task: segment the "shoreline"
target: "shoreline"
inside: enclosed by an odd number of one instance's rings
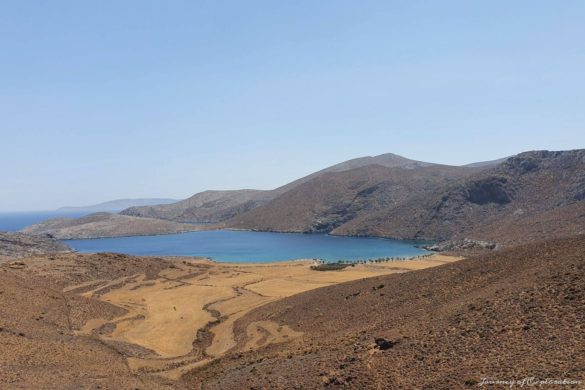
[[[282,234],[301,235],[324,235],[334,237],[361,238],[387,240],[426,244],[431,244],[437,242],[437,240],[427,239],[406,238],[391,236],[366,235],[350,234],[333,234],[329,232],[313,232],[291,231],[262,230],[254,229],[247,229],[223,227],[202,225],[192,225],[197,227],[201,227],[201,229],[197,229],[174,232],[150,234],[145,234],[113,235],[94,237],[66,238],[56,238],[61,241],[86,240],[93,240],[117,238],[121,238],[159,236],[191,233],[203,231],[224,231],[243,232],[266,233]],[[187,222],[181,222],[179,223],[191,224]],[[175,222],[168,220],[162,220],[164,221]],[[21,232],[19,230],[15,232]]]
[[[390,240],[406,242],[417,242],[431,244],[439,241],[438,240],[426,239],[407,238],[392,236],[371,235],[349,234],[334,234],[330,232],[314,232],[292,231],[265,230],[255,229],[233,228],[225,227],[226,228],[211,229],[215,230],[240,231],[245,232],[270,233],[283,234],[314,235],[325,235],[335,237],[362,238],[375,239]]]
[[[289,263],[300,263],[307,262],[323,264],[330,264],[367,265],[371,265],[383,263],[402,262],[415,261],[424,258],[435,256],[459,257],[439,252],[427,251],[427,253],[420,255],[404,257],[379,258],[352,260],[337,260],[327,261],[323,259],[315,258],[300,258],[280,260],[272,260],[264,262],[253,261],[249,262],[245,261],[240,262],[228,261],[221,261],[209,257],[190,255],[138,255],[111,251],[89,252],[84,252],[73,250],[71,251],[62,253],[74,253],[82,255],[112,254],[151,259],[161,259],[179,261],[206,261],[215,264],[234,265],[240,265],[244,264],[251,265],[279,265]]]
[[[360,256],[359,250],[352,256],[344,258],[342,254],[338,257],[330,256],[326,253],[317,253],[313,256],[306,256],[307,254],[300,254],[300,257],[266,258],[270,256],[261,256],[262,260],[256,260],[251,256],[245,256],[241,259],[230,258],[223,260],[195,253],[190,253],[189,247],[186,247],[185,254],[161,253],[151,253],[153,254],[125,252],[116,251],[115,247],[111,250],[107,248],[107,243],[105,250],[93,247],[88,242],[89,248],[88,250],[74,248],[75,252],[80,253],[100,253],[105,252],[116,253],[120,253],[137,256],[153,256],[164,257],[168,256],[186,258],[199,257],[206,257],[215,262],[222,263],[280,263],[290,261],[303,260],[307,259],[324,263],[354,263],[396,261],[403,261],[430,255],[438,252],[426,250],[423,246],[429,241],[415,240],[400,240],[391,238],[359,236],[349,236],[333,235],[326,233],[299,233],[277,232],[264,232],[249,230],[244,230],[224,228],[220,229],[204,229],[192,231],[151,235],[141,235],[87,238],[68,239],[60,240],[73,248],[75,242],[90,240],[142,237],[146,239],[161,236],[176,235],[209,231],[264,233],[287,234],[301,236],[324,236],[334,238],[340,238],[376,240],[382,240],[390,242],[394,242],[398,245],[407,245],[412,248],[409,250],[404,249],[405,254],[391,254],[386,255],[383,250],[378,250],[378,254]],[[214,251],[207,251],[208,254],[217,255]],[[119,250],[123,250],[127,248],[119,248]],[[324,256],[328,257],[319,257],[319,255]]]
[[[327,262],[322,259],[312,258],[301,258],[281,260],[275,260],[264,262],[258,262],[254,261],[248,262],[219,261],[209,257],[198,256],[164,255],[136,255],[117,252],[83,252],[73,251],[72,253],[84,255],[94,255],[102,253],[121,255],[133,257],[139,257],[149,259],[162,259],[172,261],[183,261],[206,262],[212,264],[231,266],[249,265],[252,266],[273,266],[297,264],[346,264],[349,266],[363,265],[372,266],[389,263],[398,263],[423,260],[431,260],[432,257],[463,257],[459,256],[429,251],[425,254],[407,257],[393,258],[382,258],[352,261],[350,260],[340,260]]]

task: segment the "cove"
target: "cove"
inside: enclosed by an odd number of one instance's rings
[[[133,255],[152,256],[190,256],[207,257],[219,262],[261,263],[301,259],[322,259],[328,261],[353,261],[389,257],[414,257],[428,252],[415,246],[419,242],[374,238],[351,237],[317,234],[277,233],[223,230],[215,230],[166,235],[74,240],[64,241],[76,250],[82,253],[113,252]]]

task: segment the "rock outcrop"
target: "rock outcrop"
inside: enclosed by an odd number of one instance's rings
[[[430,251],[445,252],[461,252],[459,251],[469,252],[476,251],[493,250],[498,248],[498,245],[495,243],[486,241],[476,240],[467,238],[460,240],[451,240],[433,244],[421,246],[425,249]]]
[[[23,257],[40,254],[69,252],[72,250],[68,246],[49,235],[31,235],[22,233],[10,232],[2,232],[0,235],[0,256],[13,257]]]

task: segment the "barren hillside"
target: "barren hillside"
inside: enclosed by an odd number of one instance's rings
[[[302,338],[255,352],[234,355],[188,374],[184,379],[190,383],[212,389],[261,388],[315,388],[338,386],[360,389],[393,388],[430,388],[437,389],[476,388],[483,378],[498,380],[527,378],[585,380],[585,284],[585,235],[532,244],[421,271],[373,278],[313,290],[263,306],[236,322],[241,346],[246,342],[246,330],[252,324],[271,320],[303,334]]]
[[[415,193],[408,201],[393,209],[381,209],[376,212],[351,222],[333,231],[334,234],[358,234],[442,240],[468,237],[510,244],[579,233],[585,231],[585,150],[557,152],[540,151],[522,153],[493,168],[436,188],[430,194]]]
[[[477,169],[436,165],[422,167],[406,168],[400,167],[390,168],[378,165],[369,165],[345,171],[326,173],[299,185],[281,195],[265,205],[235,218],[227,223],[229,227],[258,230],[304,232],[330,232],[354,219],[385,210],[391,210],[406,202],[415,194],[422,195],[431,194],[434,189],[478,171]]]
[[[400,167],[406,169],[412,169],[435,165],[430,163],[411,160],[388,152],[388,154],[358,158],[343,162],[313,173],[271,191],[251,190],[217,191],[207,191],[198,193],[187,199],[176,203],[162,205],[138,207],[132,207],[122,211],[121,214],[135,216],[165,219],[181,222],[193,222],[216,223],[228,220],[261,206],[273,199],[313,179],[332,172],[342,172],[366,166],[378,165],[390,168]]]
[[[435,165],[411,168],[389,168],[373,165],[341,172],[325,174],[314,178],[286,192],[264,205],[234,218],[227,223],[230,227],[257,230],[299,232],[327,232],[332,234],[377,236],[410,239],[445,240],[467,238],[492,241],[502,244],[509,244],[579,233],[585,230],[585,150],[557,152],[540,151],[523,153],[496,164],[482,164],[478,167],[455,167]]]

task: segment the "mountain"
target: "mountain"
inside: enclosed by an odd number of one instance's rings
[[[439,165],[423,165],[411,167],[387,167],[379,165],[366,165],[344,171],[333,170],[324,173],[296,186],[264,205],[239,216],[228,222],[229,227],[241,229],[313,233],[318,232],[331,232],[356,219],[362,219],[369,215],[397,207],[410,199],[413,194],[429,194],[434,188],[479,171],[474,168],[458,167]]]
[[[391,153],[387,153],[376,156],[367,156],[349,160],[329,167],[313,173],[274,190],[275,195],[279,195],[299,185],[321,176],[327,173],[342,172],[373,165],[377,165],[389,168],[395,168],[412,169],[437,165],[437,164],[413,160]]]
[[[178,201],[176,199],[158,198],[146,198],[142,199],[123,199],[113,200],[89,206],[85,206],[73,207],[69,206],[60,208],[56,211],[65,212],[86,212],[90,213],[95,212],[118,212],[130,207],[139,206],[147,206],[152,205],[174,203]]]
[[[508,244],[527,242],[549,237],[557,237],[585,232],[585,150],[555,152],[547,151],[526,152],[510,158],[500,165],[474,174],[451,183],[436,187],[429,193],[417,193],[396,208],[381,209],[363,219],[353,221],[333,231],[334,234],[380,235],[385,236],[439,240],[470,238]]]
[[[52,219],[36,224],[27,227],[21,230],[22,233],[37,235],[49,234],[56,239],[80,239],[148,235],[168,234],[202,230],[204,227],[157,219],[136,217],[106,213],[95,213],[90,215],[79,218],[58,218]]]
[[[222,191],[207,191],[196,194],[185,200],[172,204],[141,207],[130,207],[120,213],[125,215],[165,219],[183,222],[208,223],[216,223],[225,221],[247,212],[265,204],[271,200],[304,183],[331,172],[342,172],[366,166],[377,165],[390,168],[412,169],[431,166],[435,164],[412,160],[390,153],[372,157],[368,156],[354,159],[334,165],[299,179],[273,190],[244,190]]]
[[[225,389],[253,388],[258,389],[295,387],[300,389],[333,388],[377,389],[477,389],[483,378],[500,380],[524,378],[582,380],[585,366],[585,339],[582,334],[585,311],[585,234],[508,249],[425,270],[364,279],[311,290],[264,305],[237,320],[234,326],[238,342],[232,353],[220,360],[191,372],[181,378],[194,388]],[[290,329],[303,337],[259,350],[242,353],[243,348],[262,338],[278,337],[278,329]]]
[[[260,207],[238,216],[226,223],[233,228],[269,231],[302,232],[322,232],[344,235],[364,235],[410,239],[443,240],[470,238],[480,240],[490,240],[500,243],[510,243],[579,233],[585,229],[585,149],[559,152],[537,151],[522,153],[496,164],[456,167],[436,165],[419,166],[408,169],[368,165],[346,171],[332,172],[315,177],[276,197]]]
[[[368,156],[350,160],[337,164],[318,172],[313,176],[328,172],[340,172],[371,165],[378,165],[390,168],[398,168],[413,169],[415,168],[432,166],[437,164],[413,160],[391,153],[388,153],[376,156]]]

